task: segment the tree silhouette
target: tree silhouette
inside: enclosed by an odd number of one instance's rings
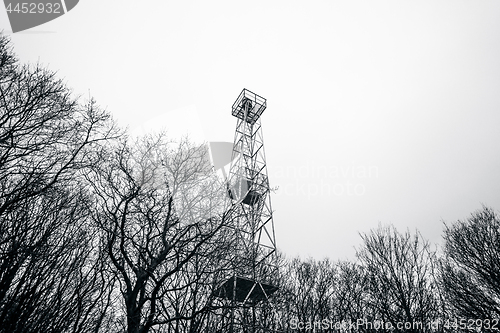
[[[102,231],[111,274],[118,279],[126,316],[123,329],[131,333],[148,332],[151,328],[160,326],[165,330],[184,330],[208,309],[208,300],[214,283],[212,279],[216,271],[224,269],[228,250],[223,226],[227,222],[223,213],[224,188],[217,179],[210,166],[205,145],[195,146],[184,140],[175,148],[161,135],[149,136],[132,143],[125,140],[101,152],[101,163],[94,166],[94,171],[87,177],[96,198],[94,220]]]
[[[361,236],[365,245],[356,253],[367,275],[366,293],[369,311],[373,314],[372,320],[380,320],[385,323],[390,322],[396,331],[415,332],[422,332],[426,329],[425,325],[439,318],[439,301],[434,269],[435,265],[434,253],[430,250],[428,242],[424,241],[418,232],[412,236],[408,231],[400,235],[393,226],[381,227]],[[411,323],[412,328],[398,330],[397,323]]]
[[[474,319],[489,319],[500,318],[500,220],[491,208],[484,207],[481,211],[476,212],[466,220],[460,220],[453,224],[445,226],[444,238],[445,242],[444,253],[441,268],[441,282],[448,306],[455,316]]]
[[[85,204],[88,198],[80,182],[80,173],[97,161],[93,152],[96,147],[119,134],[107,113],[100,110],[93,101],[83,104],[71,97],[70,90],[49,71],[38,66],[34,67],[20,65],[13,53],[5,36],[1,35],[0,40],[0,312],[0,330],[7,332],[53,332],[68,331],[79,332],[97,329],[106,321],[104,311],[107,305],[106,295],[110,290],[100,273],[101,260],[98,253],[92,248],[93,232],[88,223],[89,214]]]

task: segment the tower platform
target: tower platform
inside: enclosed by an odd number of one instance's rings
[[[244,88],[233,104],[232,109],[232,115],[253,125],[262,114],[266,108],[266,99]],[[247,114],[245,118],[245,110]]]
[[[269,284],[261,283],[255,281],[244,277],[233,276],[226,281],[223,285],[214,291],[214,296],[225,299],[234,300],[240,303],[254,305],[263,300],[267,300],[269,296],[278,290],[278,287]]]

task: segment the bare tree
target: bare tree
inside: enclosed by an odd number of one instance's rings
[[[444,251],[444,256],[441,267],[441,283],[447,302],[454,318],[489,320],[500,318],[500,220],[491,208],[485,207],[480,211],[475,212],[468,220],[460,220],[453,224],[445,226],[444,238],[445,242]]]
[[[208,290],[213,284],[211,279],[215,271],[225,267],[224,250],[225,240],[222,226],[227,223],[223,210],[224,188],[213,172],[208,159],[206,145],[196,146],[183,139],[175,149],[161,134],[147,137],[131,144],[125,140],[101,152],[101,163],[95,166],[93,173],[87,176],[96,197],[94,219],[102,231],[112,273],[119,281],[126,320],[123,325],[129,333],[147,332],[154,327],[160,331],[186,331],[186,321],[195,324],[194,319],[208,310],[207,301]]]
[[[339,274],[338,281],[334,296],[334,302],[335,314],[333,318],[339,325],[339,331],[344,328],[348,331],[352,327],[358,323],[358,320],[368,320],[372,321],[374,317],[369,308],[367,300],[366,293],[368,278],[364,268],[357,263],[345,261],[337,263]],[[362,324],[357,331],[361,332],[366,332]]]
[[[412,236],[409,231],[401,234],[392,226],[388,227],[381,227],[367,234],[361,234],[364,243],[363,247],[356,253],[367,275],[368,281],[366,290],[367,304],[373,314],[372,321],[378,320],[384,323],[390,323],[396,331],[415,332],[423,332],[429,329],[430,322],[439,319],[439,304],[438,291],[435,279],[435,257],[427,241],[423,240],[421,235],[417,232]],[[398,322],[412,326],[408,327],[398,327]]]
[[[0,307],[0,330],[11,332],[37,332],[87,331],[98,328],[105,319],[99,311],[106,307],[104,295],[108,289],[99,273],[101,262],[89,244],[92,240],[92,230],[87,228],[88,211],[82,204],[87,198],[78,181],[78,173],[96,161],[93,151],[97,145],[118,134],[108,114],[100,110],[93,101],[82,104],[72,97],[69,89],[49,71],[39,67],[21,66],[14,55],[5,36],[0,37]]]
[[[317,261],[311,258],[304,260],[297,257],[288,262],[281,270],[282,280],[281,286],[276,296],[279,312],[283,322],[283,326],[287,331],[294,332],[306,332],[311,331],[315,324],[317,329],[328,332],[327,328],[322,326],[323,325],[330,327],[329,323],[334,316],[334,294],[338,276],[336,266],[327,258],[321,261]]]
[[[54,188],[24,203],[23,207],[9,214],[3,219],[17,230],[11,230],[10,250],[2,258],[2,282],[11,281],[9,286],[3,285],[2,305],[0,309],[0,327],[6,332],[87,332],[99,329],[106,319],[106,308],[109,302],[108,297],[111,290],[106,278],[102,274],[103,260],[98,257],[99,252],[95,250],[95,235],[88,219],[88,211],[82,203],[87,199],[80,193],[72,193],[66,190]],[[11,252],[17,248],[17,257]],[[10,274],[12,279],[5,278]]]

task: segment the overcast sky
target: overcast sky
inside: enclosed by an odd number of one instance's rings
[[[72,11],[52,21],[24,32],[12,34],[5,9],[0,10],[0,28],[11,37],[16,52],[22,62],[38,62],[52,69],[83,97],[92,96],[124,126],[138,134],[165,127],[173,138],[189,132],[195,141],[233,141],[236,119],[231,114],[231,105],[244,87],[268,99],[268,107],[262,117],[269,176],[272,187],[279,187],[272,199],[277,242],[280,249],[291,256],[340,259],[354,258],[355,248],[362,243],[357,232],[366,232],[378,225],[393,223],[400,231],[417,229],[433,243],[440,243],[443,223],[465,218],[484,204],[500,210],[500,1],[228,1],[112,1],[82,0]]]

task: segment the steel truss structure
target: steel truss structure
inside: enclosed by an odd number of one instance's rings
[[[269,332],[274,311],[268,297],[278,290],[277,282],[278,274],[274,225],[270,194],[271,192],[268,178],[261,121],[260,117],[266,108],[266,99],[244,88],[232,106],[232,113],[237,119],[230,170],[227,182],[228,202],[226,210],[230,215],[233,239],[235,244],[232,274],[214,293],[220,302],[227,302],[226,313],[222,316],[227,323],[229,332]]]

